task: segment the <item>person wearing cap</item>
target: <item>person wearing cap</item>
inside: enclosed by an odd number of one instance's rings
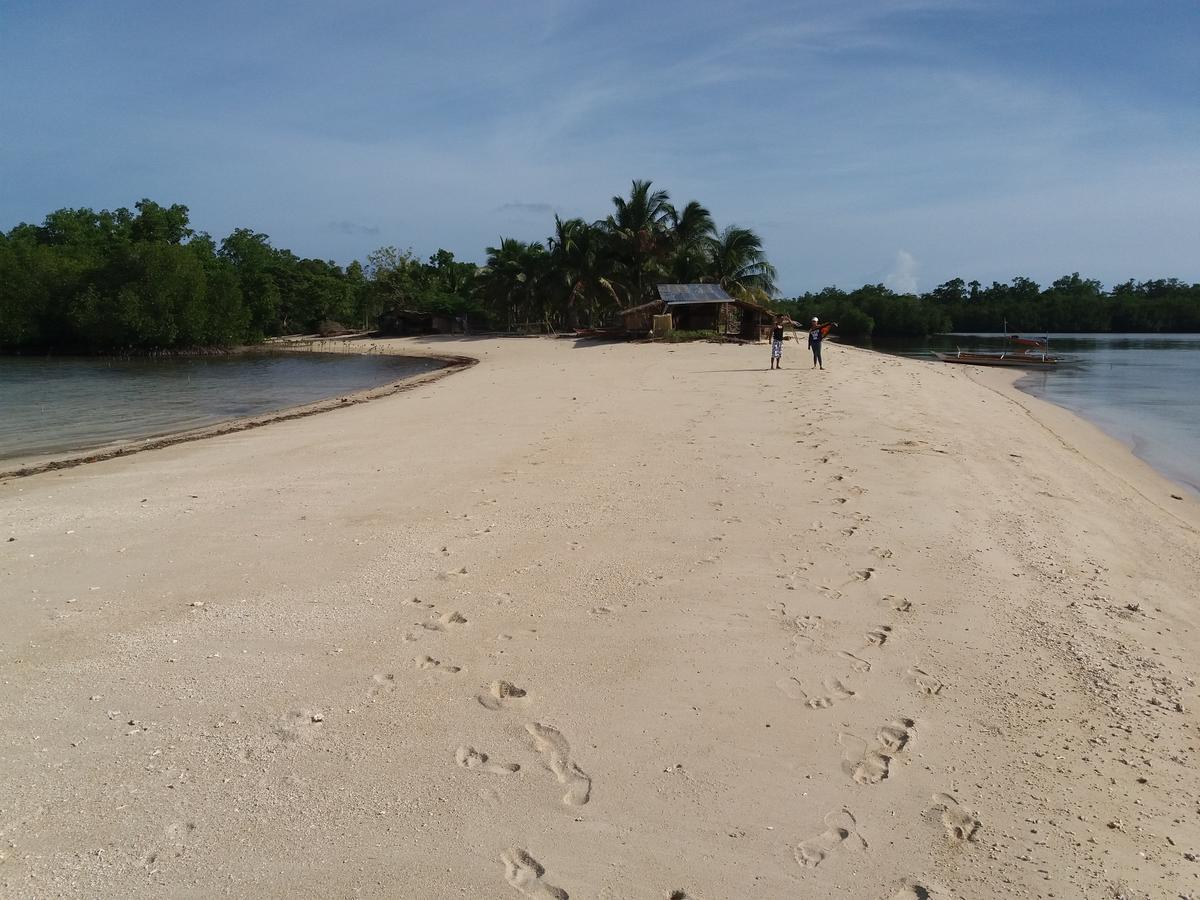
[[[823,338],[831,326],[837,323],[826,324],[822,326],[817,317],[812,317],[808,338],[808,346],[813,355],[813,368],[819,368],[823,371],[823,364],[821,352]]]

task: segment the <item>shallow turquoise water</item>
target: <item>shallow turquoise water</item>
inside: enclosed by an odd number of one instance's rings
[[[245,355],[150,359],[0,357],[0,459],[16,459],[98,447],[129,439],[143,438],[286,408],[385,384],[438,368],[442,363],[432,359],[328,353],[263,353]]]
[[[1200,493],[1200,334],[1078,334],[1049,336],[1052,352],[1078,358],[1078,365],[1047,371],[1032,371],[1017,381],[1018,388],[1075,412],[1130,446],[1137,455],[1179,483]],[[911,355],[926,355],[930,349],[978,348],[993,349],[1004,345],[1001,335],[941,335],[919,342],[875,343],[875,349]]]

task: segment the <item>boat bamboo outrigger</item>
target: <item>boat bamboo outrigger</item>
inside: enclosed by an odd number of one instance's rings
[[[1025,349],[995,352],[958,350],[954,353],[931,351],[936,358],[944,362],[988,366],[1039,368],[1043,369],[1054,368],[1068,361],[1062,357],[1050,354],[1047,347],[1048,338],[1023,338],[1015,334],[1008,336],[1008,341]]]

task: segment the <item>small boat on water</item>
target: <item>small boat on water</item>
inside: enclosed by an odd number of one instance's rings
[[[1025,349],[994,352],[984,351],[965,351],[960,349],[953,353],[934,351],[930,351],[936,358],[944,362],[972,365],[1050,369],[1069,362],[1071,360],[1048,353],[1047,339],[1023,338],[1017,335],[1009,335],[1009,341]]]

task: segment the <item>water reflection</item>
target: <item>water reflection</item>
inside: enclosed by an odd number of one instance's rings
[[[118,441],[208,425],[225,420],[267,412],[388,383],[440,367],[439,361],[406,357],[327,353],[255,353],[246,355],[150,359],[0,357],[0,459],[20,458],[101,446]]]

